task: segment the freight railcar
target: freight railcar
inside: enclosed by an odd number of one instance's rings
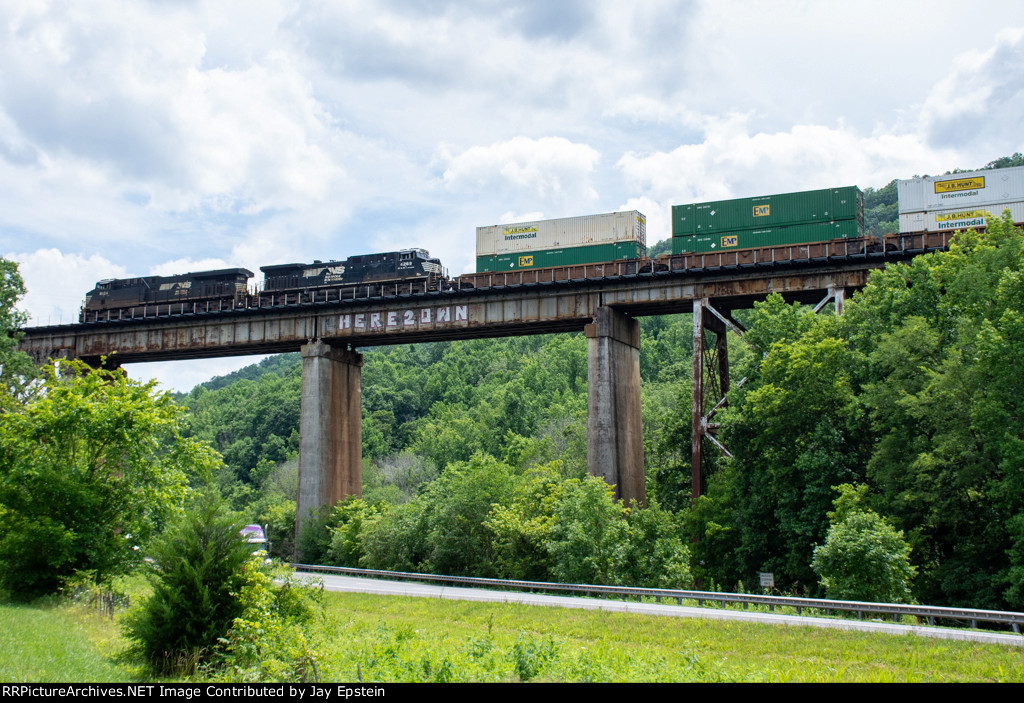
[[[80,317],[81,322],[110,319],[110,312],[116,310],[118,319],[129,318],[189,310],[194,311],[229,308],[245,304],[249,280],[254,274],[245,268],[231,268],[166,276],[149,276],[124,279],[108,279],[99,281],[94,289],[87,293]]]

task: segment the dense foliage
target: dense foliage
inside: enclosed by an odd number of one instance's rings
[[[93,370],[78,362],[64,362],[42,368],[42,375],[18,400],[8,399],[0,432],[0,584],[22,597],[51,592],[76,571],[92,571],[98,579],[130,569],[140,558],[139,547],[145,544],[161,520],[181,507],[189,474],[211,470],[217,461],[207,447],[179,435],[183,412],[167,395],[157,392],[153,383],[137,383],[116,371]]]
[[[27,315],[17,308],[18,301],[26,293],[24,283],[15,262],[0,258],[0,397],[7,398],[21,390],[26,380],[34,376],[34,372],[31,361],[27,355],[17,350],[16,345],[21,336],[21,329],[27,320]]]
[[[777,581],[816,593],[816,579],[810,568],[812,545],[825,542],[834,485],[857,482],[869,485],[868,505],[905,532],[920,576],[915,583],[916,598],[931,603],[1021,608],[1021,568],[1024,458],[1020,398],[1024,376],[1024,299],[1021,233],[1007,221],[994,221],[985,234],[965,233],[947,254],[928,255],[873,273],[867,287],[849,302],[845,317],[813,316],[774,297],[757,306],[751,318],[751,343],[758,353],[749,357],[746,372],[752,381],[737,393],[723,422],[725,439],[737,458],[724,467],[699,509],[704,524],[717,526],[712,544],[703,547],[708,576],[727,583],[753,578],[757,571],[774,571]]]
[[[472,465],[477,455],[485,456],[512,476],[558,459],[560,477],[582,479],[586,474],[586,339],[581,335],[559,335],[418,345],[365,350],[362,376],[364,457],[363,490],[367,503],[403,504],[429,493],[443,494],[456,471],[443,475],[445,467]],[[252,519],[269,525],[275,553],[292,559],[296,545],[303,560],[324,558],[333,537],[325,530],[315,530],[294,545],[295,476],[301,372],[298,358],[293,356],[245,370],[233,384],[218,380],[198,388],[181,400],[192,408],[191,434],[211,442],[224,454],[226,467],[218,481],[235,508],[249,510]],[[658,500],[687,504],[689,487],[679,468],[689,456],[689,432],[683,429],[689,406],[690,337],[685,318],[656,317],[643,320],[641,369],[644,380],[645,445],[648,453],[649,495]],[[474,519],[482,522],[493,503],[502,504],[504,493],[474,507]],[[473,504],[436,508],[458,516]],[[488,472],[476,472],[472,480],[491,480]],[[313,523],[326,526],[325,515]],[[440,547],[434,562],[442,563]]]
[[[310,627],[322,610],[322,587],[300,580],[289,567],[282,565],[271,566],[265,563],[265,554],[260,552],[249,557],[242,571],[242,586],[235,596],[241,611],[220,643],[214,663],[217,677],[229,681],[264,682],[289,681],[308,682],[317,680],[317,658],[320,654],[314,645]]]
[[[313,666],[315,653],[304,630],[319,608],[320,591],[297,582],[290,569],[268,565],[264,551],[253,552],[252,547],[240,534],[238,517],[231,514],[215,491],[206,489],[180,519],[171,524],[152,545],[146,571],[153,593],[126,617],[123,630],[138,652],[155,672],[162,674],[191,675],[200,667],[215,676],[247,681],[305,680]]]
[[[487,455],[479,453],[466,462],[452,464],[420,494],[405,504],[371,503],[356,498],[338,504],[320,527],[331,536],[329,546],[318,553],[305,555],[323,563],[391,570],[547,581],[685,588],[690,581],[688,548],[677,516],[654,505],[643,509],[616,501],[609,486],[600,477],[569,478],[558,461],[520,471]]]

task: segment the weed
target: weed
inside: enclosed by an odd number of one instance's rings
[[[546,641],[540,641],[524,634],[519,637],[512,649],[512,655],[515,671],[520,680],[524,682],[529,681],[536,677],[547,662],[555,658],[557,651],[553,638],[549,637]]]

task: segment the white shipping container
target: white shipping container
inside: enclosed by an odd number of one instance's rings
[[[1011,203],[999,203],[983,207],[967,207],[927,212],[904,213],[899,216],[899,232],[951,231],[984,226],[986,217],[1001,217],[1003,209],[1009,209],[1015,223],[1024,222],[1024,202],[1015,202]]]
[[[646,219],[642,213],[634,210],[621,212],[565,218],[477,227],[477,256],[488,256],[514,252],[538,251],[552,248],[571,247],[634,241],[645,247]]]
[[[901,180],[897,184],[899,213],[927,212],[955,208],[966,208],[1024,201],[1024,166],[939,176]]]

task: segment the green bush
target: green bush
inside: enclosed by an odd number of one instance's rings
[[[234,620],[221,646],[220,675],[230,681],[269,682],[283,680],[307,682],[317,680],[316,661],[318,654],[304,628],[320,610],[322,603],[322,588],[311,588],[304,582],[297,581],[288,567],[267,568],[261,553],[250,558],[244,568],[243,585],[237,595],[242,611]]]
[[[911,549],[904,539],[903,532],[895,530],[884,518],[859,504],[866,494],[867,486],[855,487],[845,484],[838,487],[840,495],[835,501],[835,511],[828,513],[833,522],[829,530],[825,544],[815,547],[812,567],[818,575],[828,597],[844,600],[887,602],[905,602],[911,600],[909,584],[916,572],[909,559]]]
[[[360,567],[360,561],[365,554],[361,537],[363,525],[379,518],[380,509],[360,498],[350,497],[335,506],[332,512],[335,524],[331,529],[331,540],[326,562],[332,565],[348,567]]]
[[[251,556],[251,547],[239,536],[239,527],[225,511],[222,501],[208,492],[154,543],[147,575],[153,586],[153,594],[139,609],[130,613],[126,621],[125,633],[155,670],[165,673],[188,671],[210,655],[245,607],[236,596],[245,583],[243,567]]]
[[[556,657],[558,649],[550,635],[546,641],[537,639],[523,634],[517,639],[512,649],[512,658],[515,670],[520,681],[527,682],[537,677],[537,676],[548,662]]]

